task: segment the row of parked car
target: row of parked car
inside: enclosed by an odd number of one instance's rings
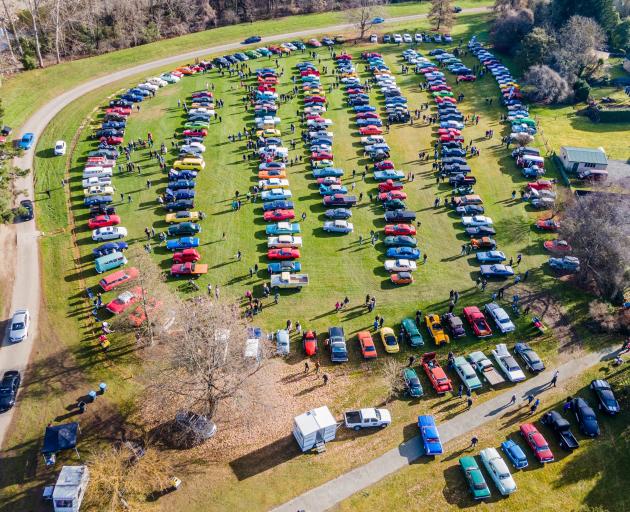
[[[422,33],[415,33],[413,36],[408,33],[399,34],[398,32],[393,34],[387,34],[383,36],[383,43],[393,43],[397,44],[404,43],[443,43],[441,42],[450,43],[454,42],[450,34],[444,34],[438,33],[434,34]]]

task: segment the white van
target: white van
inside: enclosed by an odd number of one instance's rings
[[[83,179],[94,177],[112,177],[113,173],[112,168],[96,167],[90,167],[84,169],[83,174]]]

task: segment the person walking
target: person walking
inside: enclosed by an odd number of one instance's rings
[[[471,409],[472,405],[473,405],[473,401],[472,397],[468,397],[467,402],[467,409]]]
[[[382,315],[379,320],[379,327],[382,328],[383,328],[384,322],[384,318]]]
[[[320,369],[321,365],[319,361],[320,360],[316,360],[315,365],[315,374],[319,374]]]
[[[516,403],[516,399],[517,399],[515,394],[513,394],[510,401],[508,405],[512,405]]]
[[[534,400],[535,399],[534,395],[530,394],[528,395],[527,395],[526,399],[528,403],[528,405],[532,405],[531,404]]]
[[[323,377],[322,375],[324,385],[328,385],[327,384],[329,380],[329,378],[327,374],[323,374]]]
[[[408,367],[412,367],[414,365],[416,358],[414,355],[411,355],[409,358]]]
[[[462,398],[464,388],[463,384],[461,384],[459,385],[458,394],[458,398]]]
[[[304,373],[307,374],[308,374],[310,369],[308,361],[305,361],[304,366]]]
[[[373,329],[376,330],[378,329],[379,323],[379,317],[377,314],[376,316],[373,323]]]
[[[559,375],[559,370],[555,370],[555,371],[550,382],[550,386],[556,387],[557,382]]]
[[[478,443],[478,438],[475,436],[474,435],[471,439],[471,444],[470,448],[473,449],[475,448]]]

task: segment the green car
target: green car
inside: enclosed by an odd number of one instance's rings
[[[403,380],[405,387],[406,393],[412,398],[418,398],[423,396],[423,389],[421,385],[420,381],[416,372],[413,368],[404,368],[402,374]]]
[[[474,457],[472,456],[466,456],[459,459],[459,462],[474,499],[479,500],[485,499],[490,497],[491,493],[482,473]]]
[[[168,228],[167,233],[170,237],[171,236],[193,235],[201,231],[201,226],[197,224],[190,222],[185,222],[173,225]]]
[[[206,121],[202,121],[201,120],[197,121],[188,122],[184,125],[184,129],[210,128],[209,127],[210,123]]]
[[[415,321],[411,318],[404,318],[401,323],[401,337],[409,343],[413,347],[418,347],[424,345],[424,341],[422,336],[419,330],[416,325]]]
[[[250,50],[245,52],[245,54],[249,57],[254,59],[262,57],[261,56],[261,54],[260,54],[254,50]]]

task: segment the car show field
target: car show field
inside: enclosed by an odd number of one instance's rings
[[[0,473],[0,494],[12,510],[41,510],[41,488],[52,481],[51,470],[38,462],[42,428],[73,418],[76,399],[105,381],[107,388],[81,419],[82,451],[92,455],[107,442],[125,443],[128,431],[151,442],[158,431],[150,420],[142,426],[141,390],[151,378],[145,373],[140,334],[148,307],[169,318],[159,299],[147,298],[134,259],[142,248],[150,256],[167,288],[195,307],[196,300],[233,305],[273,353],[255,379],[265,397],[245,422],[246,411],[225,408],[207,442],[186,451],[159,447],[179,483],[149,506],[154,510],[287,510],[292,502],[398,448],[402,455],[419,441],[421,458],[409,457],[408,467],[367,480],[362,491],[348,498],[341,488],[333,510],[406,510],[431,503],[443,510],[467,509],[482,500],[484,510],[531,510],[533,495],[540,510],[627,510],[623,473],[628,461],[628,369],[609,364],[607,355],[572,374],[571,365],[619,340],[610,334],[588,330],[590,296],[570,280],[580,263],[557,237],[557,211],[573,194],[549,151],[565,141],[602,146],[610,134],[587,130],[566,111],[537,106],[506,123],[507,86],[490,73],[477,74],[488,34],[489,13],[459,13],[450,42],[416,41],[413,34],[429,32],[428,20],[401,21],[379,29],[378,42],[336,43],[329,32],[278,40],[277,44],[317,37],[324,45],[280,46],[259,39],[296,28],[289,20],[223,28],[215,42],[186,35],[190,41],[157,43],[145,57],[161,57],[205,44],[241,41],[248,44],[104,86],[66,107],[35,142],[35,215],[40,233],[44,302],[38,340],[5,442],[7,470]],[[338,426],[328,426],[326,442],[312,442],[315,450],[302,454],[290,432],[295,416],[328,405]],[[532,145],[542,161],[530,166],[501,139],[520,129],[537,134]],[[96,76],[133,63],[129,49],[106,64],[97,56],[72,80],[56,85],[59,92],[81,76]],[[510,438],[523,450],[529,467],[517,469],[502,443]],[[562,417],[567,418],[580,446],[569,451],[562,437]],[[383,15],[416,15],[425,6],[388,6]],[[460,64],[441,63],[439,49],[459,49]],[[399,44],[382,43],[384,31],[403,34]],[[131,312],[137,323],[120,329],[115,321]],[[311,29],[338,21],[313,15]],[[447,430],[445,443],[440,440],[441,424],[450,422],[462,431]],[[475,409],[484,403],[498,406],[480,419]],[[540,418],[554,410],[563,415],[556,424]],[[621,407],[605,401],[608,382]],[[610,153],[620,159],[623,145],[613,140]],[[13,406],[16,394],[11,388],[0,399]],[[279,49],[268,55],[250,53],[261,46]],[[464,422],[468,414],[479,427],[470,432]],[[227,65],[216,59],[243,51]],[[519,78],[518,66],[507,58],[507,67]],[[554,208],[536,207],[544,196]],[[483,2],[460,2],[465,10]],[[524,175],[544,167],[544,176]],[[504,463],[515,480],[504,479]],[[71,464],[74,453],[59,458]]]

